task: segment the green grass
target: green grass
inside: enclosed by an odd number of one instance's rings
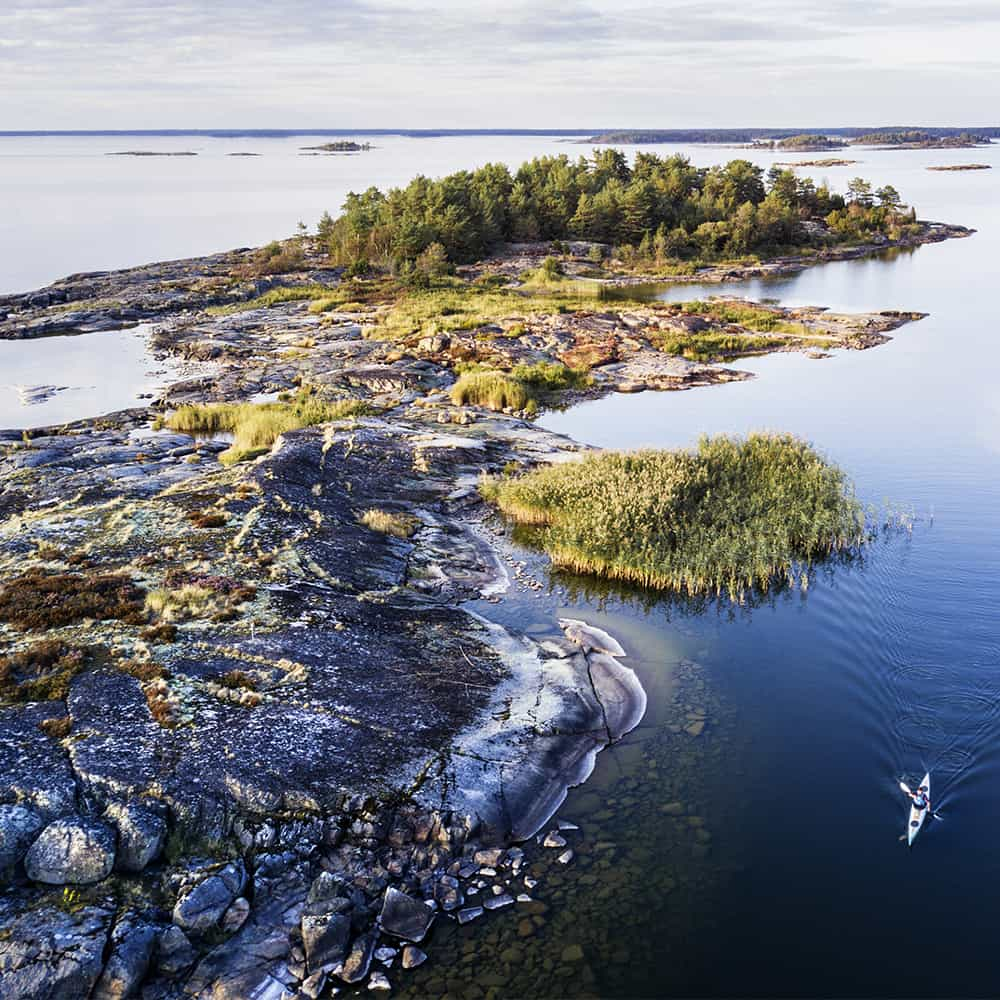
[[[516,411],[524,410],[532,399],[527,385],[521,380],[501,371],[472,371],[461,375],[451,389],[451,400],[456,405],[476,405],[499,411],[509,408]]]
[[[366,414],[371,409],[361,401],[349,399],[326,401],[307,391],[302,391],[289,402],[196,404],[183,406],[166,418],[165,424],[173,430],[191,433],[209,434],[225,432],[234,434],[233,445],[218,456],[224,464],[232,464],[252,458],[268,451],[281,434],[304,427]]]
[[[537,540],[557,567],[691,596],[726,593],[737,600],[756,587],[764,591],[777,581],[792,581],[811,561],[860,545],[865,539],[864,515],[843,472],[799,439],[789,435],[754,434],[745,439],[723,436],[702,438],[695,450],[592,454],[579,461],[540,468],[518,478],[484,479],[481,489],[513,521],[537,526]]]
[[[479,405],[498,411],[508,408],[517,411],[536,412],[539,404],[547,395],[572,388],[583,388],[593,381],[587,372],[570,368],[558,362],[540,362],[535,364],[519,364],[509,372],[490,369],[471,368],[462,374],[451,389],[451,401],[457,405]]]
[[[803,324],[790,322],[784,319],[778,311],[751,304],[725,301],[708,301],[694,300],[683,303],[682,308],[684,312],[713,318],[723,322],[739,325],[756,332],[767,333],[783,333],[799,335],[805,330]]]
[[[377,508],[371,508],[364,512],[359,519],[360,523],[374,531],[405,539],[410,538],[421,526],[419,519],[412,515],[401,513],[396,513]]]
[[[657,349],[667,354],[678,355],[694,361],[707,361],[736,357],[765,352],[785,345],[787,341],[780,338],[763,336],[743,336],[713,331],[701,333],[686,333],[678,331],[658,331],[650,335],[650,341]]]
[[[221,306],[211,307],[206,310],[210,315],[224,315],[262,308],[269,308],[283,303],[297,301],[311,301],[330,296],[331,290],[328,286],[316,284],[277,287],[251,299]]]
[[[469,283],[456,279],[440,279],[433,289],[406,291],[380,319],[377,332],[380,337],[402,340],[414,336],[425,336],[459,330],[467,330],[510,318],[594,310],[605,296],[604,286],[594,283],[567,280],[539,285],[537,292],[497,287],[494,282]],[[615,296],[626,301],[628,296]]]

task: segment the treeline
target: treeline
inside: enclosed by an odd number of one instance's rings
[[[712,259],[857,238],[876,232],[892,235],[907,222],[898,194],[891,186],[875,190],[858,178],[843,196],[776,166],[765,175],[761,168],[743,159],[708,168],[694,167],[686,157],[639,153],[631,167],[622,152],[610,148],[574,160],[564,155],[539,157],[522,165],[514,174],[503,164],[492,164],[433,180],[418,175],[408,186],[383,192],[373,187],[360,194],[349,194],[340,218],[322,217],[318,231],[336,262],[360,269],[371,264],[404,270],[431,247],[436,265],[473,262],[504,242],[582,239],[613,245],[633,254],[665,260]],[[827,226],[804,223],[827,220]]]
[[[910,146],[923,145],[939,148],[956,147],[991,144],[991,139],[985,135],[966,132],[946,136],[936,135],[924,130],[902,130],[893,132],[873,132],[850,139],[852,145]]]

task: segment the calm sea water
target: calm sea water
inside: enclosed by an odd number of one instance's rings
[[[817,576],[809,591],[733,614],[726,607],[689,608],[612,593],[584,596],[556,580],[550,594],[514,601],[502,612],[520,627],[566,611],[601,622],[621,637],[651,696],[648,717],[622,745],[601,755],[592,780],[571,794],[564,811],[583,827],[579,877],[538,886],[562,914],[517,944],[533,985],[517,995],[688,996],[985,996],[998,992],[1000,961],[995,956],[1000,856],[994,832],[1000,822],[1000,488],[1000,401],[990,367],[996,333],[992,288],[1000,238],[1000,171],[927,173],[927,164],[975,160],[1000,165],[996,149],[940,152],[859,151],[859,166],[812,171],[841,187],[855,174],[894,184],[924,217],[976,226],[979,234],[887,260],[829,265],[777,283],[725,287],[724,291],[846,309],[903,308],[931,313],[879,349],[816,361],[792,355],[743,363],[758,379],[690,392],[611,397],[544,418],[546,426],[603,447],[688,446],[703,432],[781,429],[804,435],[851,473],[864,500],[914,512],[913,528],[880,539],[862,563]],[[39,285],[63,273],[259,243],[336,208],[346,191],[501,159],[513,163],[538,153],[582,150],[553,138],[377,139],[377,150],[351,157],[298,157],[297,140],[0,139],[0,286],[12,290]],[[519,918],[509,913],[454,932],[476,955],[463,973],[470,986],[489,972],[509,981],[516,971],[498,955],[497,935]],[[898,841],[906,820],[898,778],[918,779],[928,768],[943,821],[931,823],[911,851]],[[113,148],[197,148],[199,157],[145,160],[103,156]],[[773,156],[690,146],[682,149],[700,164],[745,154],[767,165]],[[699,736],[675,731],[693,701],[707,721]],[[578,942],[586,957],[562,970],[560,955]],[[611,867],[585,867],[604,850],[618,852]],[[659,810],[676,797],[686,810],[682,821]],[[94,351],[114,353],[113,341],[93,339]],[[226,156],[253,147],[259,159]],[[687,287],[680,298],[718,292]]]

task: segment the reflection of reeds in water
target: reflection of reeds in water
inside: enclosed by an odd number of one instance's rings
[[[695,450],[596,454],[577,462],[545,467],[518,478],[484,481],[482,489],[514,522],[537,526],[537,540],[557,568],[692,597],[723,594],[742,602],[755,591],[766,592],[777,586],[807,586],[809,565],[832,555],[853,553],[868,537],[864,514],[841,470],[827,462],[807,444],[789,435],[754,434],[745,439],[727,437],[703,438]]]

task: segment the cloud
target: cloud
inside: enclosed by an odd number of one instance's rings
[[[1000,3],[832,0],[823,3],[765,0],[747,7],[641,0],[566,2],[517,0],[500,6],[445,0],[168,0],[160,4],[145,0],[9,0],[0,10],[0,128],[39,127],[303,126],[538,126],[743,124],[749,100],[768,102],[756,116],[773,124],[792,120],[867,123],[888,114],[898,120],[925,121],[930,106],[915,97],[907,105],[893,74],[925,72],[950,94],[967,95],[985,109],[995,94]],[[909,79],[914,96],[921,92],[924,76]],[[687,104],[664,107],[663,95]],[[685,117],[695,112],[706,117],[693,123]]]

